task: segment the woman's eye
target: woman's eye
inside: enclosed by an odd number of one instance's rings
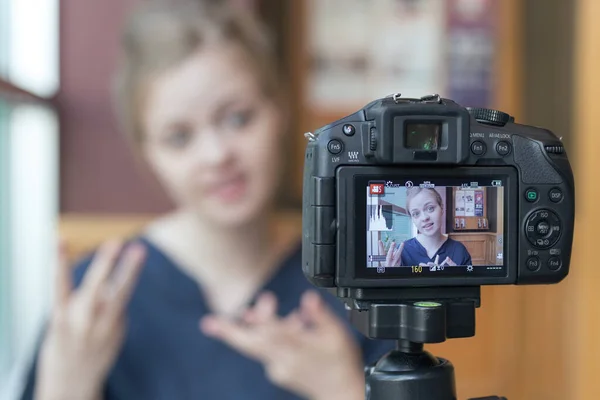
[[[166,144],[170,147],[178,149],[181,149],[187,146],[191,142],[192,136],[192,131],[185,129],[178,129],[169,134],[165,139]]]
[[[420,213],[418,212],[413,212],[412,216],[413,218],[417,218],[418,217]]]
[[[427,212],[430,213],[434,211],[436,209],[432,206],[430,206],[427,208]]]
[[[227,128],[232,129],[240,129],[246,126],[251,120],[254,115],[253,110],[244,110],[242,111],[238,111],[230,113],[225,116],[224,123]]]

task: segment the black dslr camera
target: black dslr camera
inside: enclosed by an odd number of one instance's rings
[[[475,308],[480,306],[480,285],[558,283],[568,275],[574,228],[574,181],[572,171],[561,141],[547,129],[518,124],[507,114],[496,110],[465,107],[437,95],[409,99],[396,94],[372,102],[353,114],[306,135],[308,142],[305,157],[303,203],[303,272],[314,286],[333,289],[349,310],[352,323],[365,335],[374,338],[398,340],[403,362],[393,353],[368,371],[367,391],[372,398],[413,393],[417,387],[426,399],[455,399],[452,367],[449,361],[434,357],[422,351],[422,343],[438,343],[450,338],[474,336],[475,330]],[[422,367],[437,384],[423,384]],[[414,355],[418,360],[406,361],[407,355]]]

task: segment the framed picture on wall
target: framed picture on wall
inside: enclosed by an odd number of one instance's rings
[[[381,0],[375,1],[353,0],[308,0],[306,25],[309,66],[307,85],[307,101],[311,108],[334,111],[347,108],[359,108],[372,99],[385,96],[393,92],[400,92],[408,96],[420,96],[431,93],[443,85],[439,69],[443,61],[443,33],[445,29],[444,0]]]
[[[496,30],[494,0],[306,0],[307,5],[305,25],[309,68],[306,86],[308,107],[326,112],[337,112],[359,108],[374,99],[398,92],[407,97],[419,97],[436,92],[466,105],[490,106],[492,94]]]

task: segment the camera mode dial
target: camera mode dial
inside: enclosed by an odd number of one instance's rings
[[[481,123],[498,126],[504,126],[506,123],[514,121],[514,118],[508,114],[501,111],[491,109],[483,108],[479,108],[467,107],[468,112],[479,122]]]

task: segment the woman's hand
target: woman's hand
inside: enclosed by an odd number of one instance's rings
[[[441,263],[441,266],[447,265],[451,266],[455,266],[457,265],[448,255],[445,260]]]
[[[400,266],[401,264],[401,257],[404,245],[403,241],[397,248],[395,240],[393,241],[390,246],[387,253],[386,257],[386,261],[381,266],[386,268]],[[386,254],[385,249],[384,243],[379,239],[379,255],[383,255]]]
[[[55,302],[49,323],[49,327],[41,348],[37,370],[36,399],[97,399],[100,395],[103,383],[120,350],[125,332],[125,311],[143,262],[144,252],[142,245],[134,244],[125,251],[121,260],[117,261],[122,246],[119,242],[113,241],[102,246],[94,258],[79,288],[75,291],[72,286],[71,272],[67,262],[64,247],[60,247],[59,256],[60,261],[55,286]]]
[[[448,255],[441,264],[438,264],[439,260],[439,255],[436,255],[434,262],[421,263],[418,265],[423,266],[430,266],[428,267],[435,266],[439,266],[443,267],[447,265],[450,266],[455,266],[457,265]]]
[[[220,339],[247,356],[260,362],[264,365],[268,378],[275,384],[312,400],[365,399],[364,372],[360,350],[349,332],[335,314],[328,309],[316,292],[308,292],[302,297],[300,309],[283,318],[279,318],[276,313],[277,299],[271,294],[264,294],[259,297],[255,306],[246,312],[242,321],[234,321],[213,316],[204,318],[201,322],[201,329],[206,335]]]
[[[436,267],[440,265],[438,264],[439,260],[439,255],[436,255],[436,257],[434,261],[432,263],[431,261],[426,263],[419,263],[419,266],[431,267],[434,266]],[[443,264],[442,265],[443,267]]]

